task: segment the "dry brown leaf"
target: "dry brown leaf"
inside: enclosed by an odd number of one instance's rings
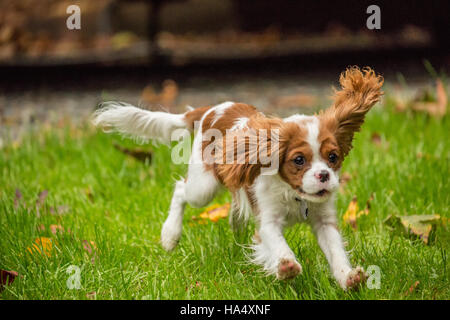
[[[146,162],[147,160],[150,164],[152,157],[152,152],[150,151],[139,148],[132,149],[124,147],[121,146],[116,143],[114,143],[114,147],[121,152],[134,158],[142,162]]]
[[[397,231],[409,236],[419,237],[425,244],[428,244],[430,239],[432,236],[436,226],[440,223],[445,226],[445,224],[440,215],[436,214],[432,214],[428,215],[409,215],[403,216],[389,215],[383,222],[390,227],[393,231]]]
[[[17,271],[7,270],[0,269],[0,292],[2,292],[3,291],[5,286],[10,285],[14,282],[15,279],[18,275]]]

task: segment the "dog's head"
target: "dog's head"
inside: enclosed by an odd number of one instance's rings
[[[287,183],[298,193],[299,197],[312,202],[325,202],[339,186],[339,179],[338,174],[344,159],[351,149],[354,133],[358,131],[363,123],[365,115],[378,100],[382,94],[381,87],[384,79],[369,68],[361,70],[355,66],[344,71],[340,77],[341,90],[336,92],[333,105],[315,116],[296,115],[283,119],[268,119],[264,117],[258,117],[249,122],[252,129],[270,128],[270,130],[277,129],[279,134],[277,139],[269,138],[266,150],[272,150],[270,156],[279,161],[278,172],[281,178]],[[244,185],[251,185],[258,175],[262,173],[263,163],[246,161],[239,164],[227,164],[218,166],[218,172],[226,186],[235,190]],[[255,159],[261,155],[261,145],[260,136],[253,139],[246,138],[242,140],[247,146],[246,151],[239,157],[247,159]],[[254,148],[250,147],[253,140]],[[250,132],[242,132],[248,135]],[[277,147],[273,148],[274,143]]]
[[[373,70],[366,68],[362,70],[353,66],[340,75],[341,90],[336,92],[333,105],[329,108],[314,116],[295,115],[284,119],[285,125],[280,136],[281,163],[279,173],[283,180],[296,190],[301,198],[314,202],[325,202],[329,197],[339,187],[339,178],[338,174],[344,159],[351,149],[354,133],[358,131],[363,123],[365,115],[378,100],[382,94],[381,88],[383,81],[382,76],[376,76]]]

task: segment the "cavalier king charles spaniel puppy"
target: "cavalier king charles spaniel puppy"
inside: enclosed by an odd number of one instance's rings
[[[339,184],[339,174],[342,164],[352,147],[352,142],[355,132],[359,131],[366,114],[382,95],[383,78],[369,68],[350,67],[340,75],[341,90],[336,91],[332,106],[312,116],[296,114],[286,118],[268,117],[249,104],[230,102],[194,109],[182,114],[174,114],[144,110],[124,103],[107,102],[93,114],[93,123],[98,126],[140,139],[169,143],[177,132],[189,139],[194,132],[194,139],[186,177],[176,182],[167,218],[162,227],[161,242],[166,251],[174,249],[180,239],[185,203],[195,207],[204,207],[212,200],[219,189],[224,186],[232,193],[232,203],[229,215],[231,227],[235,229],[245,225],[248,218],[253,216],[256,224],[256,232],[253,241],[251,259],[269,274],[273,274],[280,280],[293,278],[302,272],[302,268],[282,234],[285,228],[301,222],[310,224],[319,244],[329,263],[332,273],[341,287],[345,289],[356,287],[367,278],[361,267],[352,268],[337,226],[335,199]]]

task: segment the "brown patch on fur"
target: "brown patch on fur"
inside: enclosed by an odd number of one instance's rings
[[[341,74],[340,78],[341,90],[335,92],[335,101],[332,107],[319,113],[319,117],[321,124],[321,131],[326,128],[330,132],[335,135],[338,144],[341,150],[342,157],[345,157],[351,149],[354,133],[360,130],[361,125],[363,124],[365,115],[380,98],[383,93],[381,89],[384,79],[379,75],[377,76],[373,70],[368,67],[361,70],[357,67],[351,67]]]
[[[309,144],[306,139],[308,133],[306,129],[301,127],[295,123],[286,123],[283,131],[283,141],[281,145],[282,159],[283,162],[280,162],[280,170],[279,172],[282,179],[289,184],[292,188],[297,189],[302,187],[302,178],[304,173],[309,169],[310,169],[313,156],[313,152]],[[294,159],[299,156],[303,156],[306,160],[305,165],[301,166],[294,163]]]
[[[188,129],[193,130],[194,130],[195,121],[200,121],[202,117],[211,107],[212,106],[207,106],[203,107],[197,108],[186,113],[185,116],[184,121],[186,122]]]
[[[269,118],[256,112],[249,118],[247,125],[249,129],[245,130],[236,130],[233,135],[226,135],[222,144],[218,144],[219,149],[221,149],[219,156],[222,156],[223,164],[217,164],[215,167],[217,174],[225,185],[231,190],[235,190],[241,187],[252,185],[257,176],[259,175],[263,166],[269,167],[270,164],[266,165],[262,163],[259,154],[269,157],[279,157],[278,150],[276,155],[271,154],[272,143],[278,143],[278,141],[272,141],[271,133],[271,129],[280,129],[283,125],[283,120],[276,118]],[[234,154],[230,154],[233,158],[233,163],[226,163],[227,155],[227,145],[234,144]],[[267,143],[260,144],[260,130],[267,133]],[[237,141],[242,144],[239,147]],[[238,152],[243,149],[245,152]]]
[[[225,109],[223,114],[219,118],[215,120],[216,115],[215,111],[210,112],[203,121],[202,126],[202,133],[205,134],[208,130],[212,129],[219,130],[223,137],[226,137],[226,131],[234,126],[235,122],[238,118],[246,117],[250,119],[252,117],[258,114],[257,109],[253,106],[241,103],[236,103]],[[213,170],[214,174],[218,180],[222,183],[224,183],[223,177],[218,172],[218,164],[214,162],[215,163],[210,163],[204,162],[205,170]],[[213,136],[208,141],[208,139],[202,142],[202,155],[206,154],[204,153],[205,149],[209,146],[215,141],[215,137]],[[214,158],[220,156],[215,154],[213,149],[211,153]],[[224,142],[223,149],[226,150],[225,148],[226,144]]]
[[[250,118],[258,114],[257,110],[254,106],[241,103],[235,103],[224,111],[223,115],[219,118],[217,120],[211,128],[219,129],[224,136],[227,129],[231,129],[234,125],[237,119],[242,118]]]
[[[319,151],[321,156],[327,163],[329,167],[335,171],[339,169],[342,165],[343,160],[344,158],[336,138],[333,133],[329,129],[329,128],[325,126],[324,127],[321,121],[319,125],[319,130],[318,141],[320,145],[320,149]],[[329,161],[329,156],[332,152],[337,155],[337,160],[334,164]]]

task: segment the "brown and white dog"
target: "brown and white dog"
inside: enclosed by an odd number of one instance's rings
[[[268,274],[274,274],[279,279],[292,278],[301,273],[302,268],[283,236],[283,229],[299,222],[305,222],[310,224],[329,263],[333,274],[341,287],[345,289],[355,287],[364,280],[365,274],[361,267],[352,268],[343,245],[337,226],[335,195],[339,185],[339,172],[343,161],[351,149],[354,133],[359,131],[366,114],[382,95],[383,78],[369,68],[361,69],[352,66],[340,75],[341,90],[336,92],[333,106],[313,116],[295,114],[287,118],[266,117],[254,107],[243,103],[226,102],[215,106],[193,109],[183,114],[173,114],[143,110],[127,104],[109,102],[95,112],[93,119],[94,124],[137,138],[170,142],[175,131],[182,129],[195,132],[193,145],[186,178],[176,182],[168,216],[162,228],[161,243],[166,250],[173,250],[181,236],[184,207],[186,203],[194,207],[203,207],[212,200],[220,187],[224,186],[230,190],[233,199],[229,216],[232,227],[242,226],[253,213],[257,227],[253,245],[252,261],[262,266]]]

